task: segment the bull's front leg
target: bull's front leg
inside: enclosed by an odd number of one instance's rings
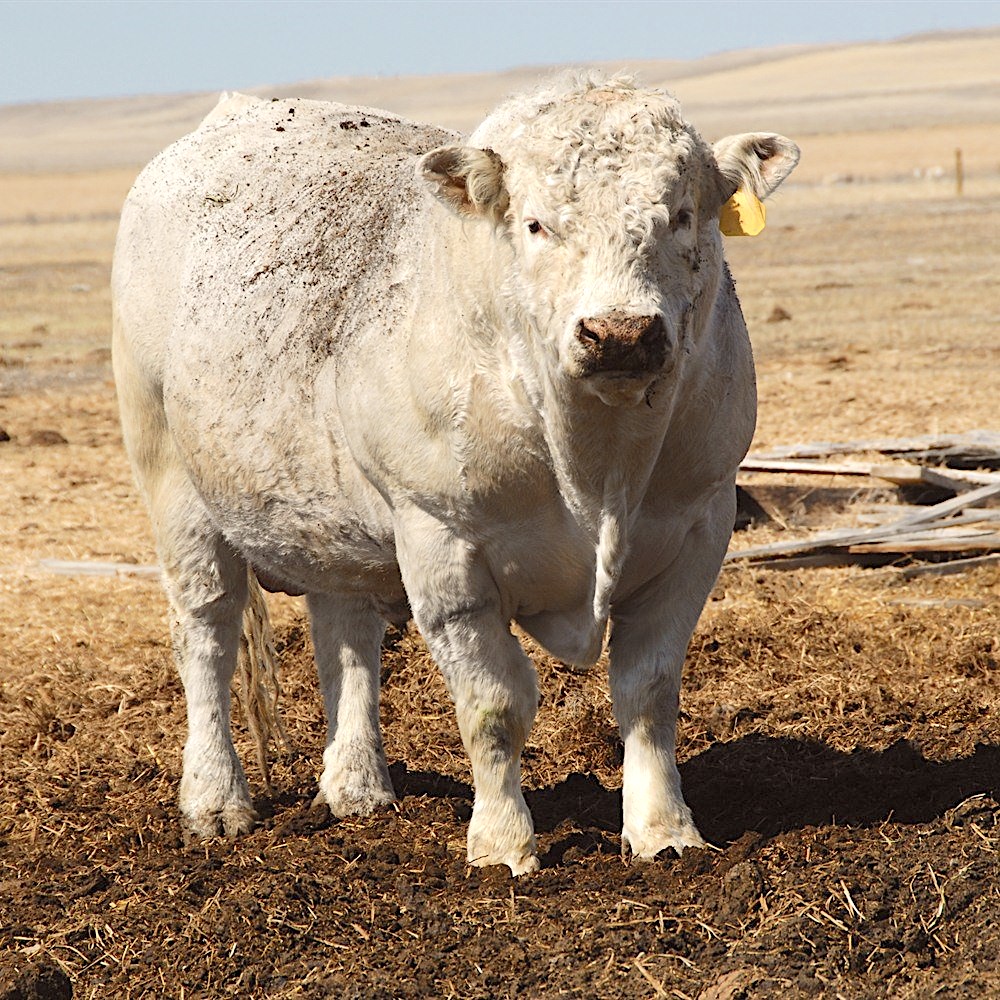
[[[609,674],[614,711],[624,743],[623,786],[623,852],[627,847],[635,858],[650,858],[670,847],[679,854],[684,848],[705,846],[683,797],[675,752],[676,728],[683,663],[690,637],[716,578],[731,533],[732,518],[725,497],[714,510],[716,516],[690,530],[677,557],[666,570],[613,609],[609,656]]]
[[[538,694],[535,670],[511,631],[494,581],[469,542],[454,536],[446,527],[423,513],[411,513],[397,528],[397,554],[414,618],[442,673],[455,704],[459,728],[472,765],[475,799],[468,835],[468,861],[475,866],[507,865],[515,876],[538,869],[533,823],[520,788],[521,752],[537,711]]]

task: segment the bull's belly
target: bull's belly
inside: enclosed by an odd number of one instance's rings
[[[352,479],[349,483],[328,468],[329,488],[319,469],[308,475],[281,467],[254,468],[219,446],[206,446],[188,457],[185,468],[214,525],[232,546],[246,558],[265,588],[294,594],[317,593],[365,596],[391,620],[407,617],[407,603],[397,564],[392,519],[378,494]]]
[[[299,497],[292,501],[271,500],[261,506],[259,498],[241,501],[230,496],[205,499],[213,518],[232,545],[245,556],[267,589],[296,593],[350,594],[367,598],[388,620],[406,620],[410,610],[396,556],[394,526],[386,509],[384,516],[369,509],[364,519],[357,510],[336,504],[337,497]],[[505,613],[554,656],[574,664],[593,659],[587,652],[593,645],[594,551],[582,539],[552,525],[542,538],[534,531],[511,525],[501,551],[485,542],[479,555],[489,562]],[[464,604],[464,594],[448,596]]]
[[[360,519],[357,511],[335,507],[334,498],[299,498],[297,502],[241,503],[229,497],[207,500],[210,512],[230,543],[245,556],[266,588],[291,593],[349,594],[366,598],[389,620],[400,622],[409,617],[409,607],[396,556],[394,532],[390,516]],[[595,553],[582,539],[554,528],[541,540],[534,531],[523,531],[512,525],[507,536],[518,544],[504,546],[500,554],[486,544],[480,554],[490,562],[506,614],[554,656],[571,663],[591,663],[597,656],[593,613]],[[450,595],[462,603],[463,595]]]
[[[407,619],[407,602],[396,559],[391,527],[385,524],[362,522],[350,513],[319,504],[289,504],[275,503],[267,513],[234,509],[233,504],[211,510],[227,539],[248,561],[266,588],[296,594],[313,593],[340,594],[366,597],[390,620]]]

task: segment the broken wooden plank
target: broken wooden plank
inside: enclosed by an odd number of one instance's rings
[[[991,484],[924,508],[920,508],[888,524],[866,529],[847,528],[818,533],[806,538],[786,541],[740,550],[731,550],[725,557],[726,561],[802,553],[830,548],[844,548],[853,545],[883,541],[904,535],[916,526],[941,520],[966,507],[971,507],[1000,494],[1000,483]]]
[[[885,540],[894,544],[904,544],[926,540],[941,539],[984,538],[1000,534],[994,527],[972,523],[954,523],[950,520],[941,524],[932,524],[910,531],[895,534]],[[880,538],[872,541],[882,541]]]
[[[112,577],[116,576],[135,577],[160,577],[160,566],[143,565],[115,562],[89,561],[72,561],[53,559],[41,559],[38,564],[49,572],[61,575],[78,576],[99,576]]]
[[[771,570],[787,570],[852,566],[883,566],[887,563],[893,561],[893,557],[880,553],[858,553],[852,554],[845,549],[808,555],[759,559],[742,565],[732,562],[724,563],[723,569],[740,566],[750,570],[764,569]]]
[[[956,574],[984,566],[1000,563],[1000,553],[993,553],[969,558],[909,567],[899,570],[899,576],[904,580],[909,580],[919,576],[930,575],[939,576]]]
[[[926,523],[943,518],[966,508],[972,508],[992,498],[1000,495],[1000,482],[982,486],[975,490],[935,504],[917,508],[913,513],[906,515],[887,527],[910,525]]]
[[[749,457],[756,459],[778,459],[819,458],[832,455],[871,452],[886,454],[904,454],[964,449],[969,453],[988,455],[993,454],[1000,455],[1000,432],[981,429],[957,434],[928,435],[904,438],[873,439],[844,442],[814,442],[795,445],[783,446],[752,453]]]
[[[902,538],[847,546],[846,551],[851,554],[880,553],[897,553],[901,555],[918,555],[922,553],[941,552],[991,552],[1000,551],[1000,533],[992,532],[978,535],[944,535],[932,538],[929,534],[923,537],[906,536]]]
[[[990,524],[1000,521],[1000,510],[992,509],[987,510],[971,509],[966,509],[951,515],[946,522],[946,527],[959,526],[966,526],[978,524]],[[893,505],[882,511],[875,509],[854,515],[859,521],[877,525],[889,523],[889,518],[901,511],[909,513],[921,509],[916,505]]]
[[[863,561],[858,557],[881,555],[905,556],[926,553],[970,552],[991,552],[1000,551],[1000,533],[994,532],[954,535],[945,535],[930,531],[919,534],[908,534],[885,540],[873,540],[833,546],[829,544],[798,550],[805,554],[788,556],[780,555],[763,558],[749,558],[752,567],[773,565],[780,562],[787,568],[794,568],[858,564]],[[735,553],[733,557],[738,559],[741,553]],[[733,562],[727,554],[727,562]]]
[[[775,472],[832,475],[859,476],[871,477],[875,463],[824,462],[810,460],[774,459],[765,459],[748,455],[740,465],[740,472]],[[920,468],[900,465],[897,470],[898,475],[905,476]],[[883,465],[884,469],[896,468]]]
[[[926,484],[957,492],[969,491],[976,485],[987,485],[991,483],[1000,483],[1000,474],[971,471],[958,471],[934,467],[901,464],[885,465],[872,463],[870,467],[870,475],[903,486],[921,485]]]
[[[750,455],[739,465],[742,473],[760,472],[867,477],[882,479],[899,486],[929,485],[957,492],[968,491],[976,486],[1000,482],[1000,473],[955,470],[903,463],[890,464],[874,462],[835,462],[800,459],[769,459]]]

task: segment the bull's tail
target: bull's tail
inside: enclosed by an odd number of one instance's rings
[[[287,749],[289,741],[278,711],[278,703],[281,693],[278,675],[278,661],[273,632],[264,595],[252,568],[248,567],[248,599],[243,618],[243,633],[241,637],[234,689],[249,731],[254,741],[257,759],[266,788],[270,791],[270,771],[267,750],[272,740]]]

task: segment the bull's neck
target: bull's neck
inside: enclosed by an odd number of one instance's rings
[[[537,429],[544,440],[563,499],[582,528],[596,539],[609,512],[626,513],[636,508],[645,492],[655,463],[661,451],[672,405],[672,394],[662,382],[649,393],[646,400],[635,404],[608,405],[589,389],[584,381],[563,375],[555,358],[542,356],[539,339],[524,337],[521,341],[525,364],[521,365],[527,395],[533,405]]]

